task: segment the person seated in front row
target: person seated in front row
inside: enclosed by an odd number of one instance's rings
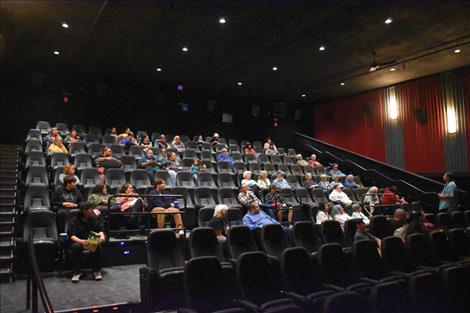
[[[362,208],[360,204],[358,203],[356,203],[352,205],[352,210],[353,212],[351,216],[353,218],[362,219],[366,225],[367,227],[370,223],[370,221],[368,217],[362,212]]]
[[[346,176],[343,172],[339,170],[339,165],[335,163],[332,166],[332,168],[329,173],[330,176]]]
[[[260,171],[259,178],[258,176],[257,186],[259,190],[266,190],[270,187],[271,183],[268,177],[268,173],[267,172],[263,170],[264,171]]]
[[[252,172],[250,171],[244,171],[243,175],[243,179],[241,180],[241,184],[244,184],[248,186],[251,191],[256,191],[257,187],[257,183],[256,181],[252,179]]]
[[[320,203],[320,207],[316,215],[316,224],[322,224],[323,221],[329,220],[333,220],[332,216],[330,214],[330,206],[329,202],[325,202],[321,204]]]
[[[63,173],[59,175],[59,180],[60,184],[64,184],[64,177],[68,176],[72,176],[74,177],[77,184],[80,184],[80,181],[77,175],[75,175],[75,167],[73,164],[69,163],[70,164],[65,165]]]
[[[351,219],[351,216],[346,213],[345,213],[344,209],[340,204],[336,204],[333,208],[333,211],[337,214],[334,214],[334,220],[340,223],[341,228],[344,230],[344,225],[347,220]]]
[[[46,136],[45,136],[43,141],[45,142],[49,142],[50,143],[54,142],[56,138],[61,138],[61,137],[57,129],[58,128],[53,127],[52,129],[51,127],[50,133]]]
[[[99,220],[95,215],[93,208],[93,204],[89,202],[84,202],[79,206],[80,212],[70,220],[68,228],[69,246],[71,253],[71,260],[73,271],[72,283],[78,283],[82,274],[81,270],[83,266],[83,250],[89,250],[88,259],[92,267],[92,275],[94,280],[98,281],[102,280],[102,276],[100,272],[101,268],[101,259],[100,244],[105,241],[105,237],[102,226]],[[96,233],[99,237],[97,246],[88,240],[91,232]]]
[[[120,213],[140,213],[144,211],[145,205],[143,199],[138,196],[138,193],[135,192],[133,185],[129,183],[125,183],[117,193],[115,200],[115,208],[119,209]],[[113,224],[123,230],[127,227],[132,229],[139,228],[139,232],[143,234],[145,230],[145,220],[142,215],[134,214],[122,214],[113,216],[114,220]]]
[[[416,233],[421,233],[427,235],[436,228],[433,224],[426,222],[422,213],[420,212],[411,212],[408,217],[406,224],[399,228],[395,230],[393,236],[400,237],[404,242],[408,235]]]
[[[308,164],[315,168],[315,167],[323,165],[319,162],[318,162],[316,154],[312,154],[309,160],[308,159]]]
[[[216,159],[218,160],[216,161],[221,161],[228,162],[232,168],[235,162],[231,156],[229,155],[228,150],[227,148],[223,148],[221,151],[221,153],[217,155]]]
[[[180,237],[184,236],[183,224],[182,219],[179,208],[179,204],[176,198],[169,196],[171,193],[165,189],[165,183],[163,179],[157,178],[154,183],[154,189],[150,191],[149,195],[153,195],[153,197],[149,197],[149,206],[152,208],[151,213],[157,213],[157,228],[164,228],[165,224],[165,219],[166,213],[174,213],[170,215],[172,215],[176,228],[180,230],[177,232],[177,236]]]
[[[249,209],[244,216],[242,221],[244,225],[248,227],[252,230],[257,230],[261,229],[263,225],[270,224],[280,224],[279,222],[260,209],[259,202],[255,201],[249,204]]]
[[[325,192],[329,191],[331,186],[331,184],[329,180],[327,175],[323,174],[320,177],[320,182],[318,184],[318,188],[319,188]]]
[[[244,148],[244,153],[245,155],[249,155],[250,154],[255,155],[256,153],[255,149],[252,147],[251,143],[246,143],[245,147]]]
[[[269,215],[274,216],[272,211],[277,212],[277,217],[279,222],[282,222],[283,218],[283,209],[288,209],[288,223],[291,224],[293,217],[294,212],[292,208],[288,206],[274,185],[271,185],[269,193],[266,194],[264,203],[260,205]]]
[[[49,145],[48,151],[48,155],[52,155],[53,153],[60,152],[67,154],[68,154],[68,150],[67,149],[63,143],[61,138],[57,137],[56,137],[53,142]]]
[[[240,188],[240,191],[238,195],[238,200],[245,210],[247,210],[250,204],[253,202],[261,203],[261,202],[255,194],[254,192],[249,189],[248,185],[244,184],[242,184]]]
[[[366,225],[364,221],[361,220],[356,223],[356,231],[354,237],[354,241],[365,240],[371,240],[377,243],[377,247],[380,254],[381,240],[370,233],[366,230],[367,225]]]
[[[276,175],[276,179],[273,180],[272,185],[273,185],[278,189],[291,189],[291,187],[287,181],[284,177],[285,176],[283,171],[278,171]]]
[[[53,210],[56,214],[57,226],[59,233],[64,232],[65,226],[66,221],[69,214],[70,210],[77,209],[79,204],[85,200],[82,194],[77,187],[77,183],[74,176],[65,176],[63,179],[63,185],[59,186],[54,193],[52,199]]]
[[[304,177],[303,183],[303,187],[309,190],[311,190],[317,187],[319,185],[314,181],[312,173],[308,172],[307,172]]]
[[[304,160],[302,155],[301,154],[297,154],[296,157],[296,162],[297,164],[302,166],[303,167],[307,166],[309,165],[307,161]]]
[[[338,203],[347,207],[351,205],[352,204],[352,200],[349,198],[347,194],[342,191],[341,185],[337,184],[335,184],[329,196],[329,199],[333,202]]]
[[[209,227],[213,228],[219,244],[223,245],[226,241],[226,233],[228,229],[228,224],[227,226],[226,218],[228,210],[228,206],[221,204],[215,205],[213,217],[208,223]]]
[[[100,183],[96,185],[91,189],[90,194],[87,201],[92,203],[96,209],[98,209],[100,212],[107,211],[108,207],[108,202],[111,207],[114,206],[115,201],[115,197],[110,200],[110,196],[108,192],[107,186],[104,184]]]
[[[161,159],[159,157],[155,157],[154,152],[152,149],[148,149],[146,153],[145,152],[143,158],[139,161],[139,165],[141,168],[146,170],[146,171],[155,173],[156,171],[160,170],[162,163]]]
[[[355,182],[353,174],[352,176],[350,173],[345,179],[343,184],[345,188],[355,189],[361,187]]]

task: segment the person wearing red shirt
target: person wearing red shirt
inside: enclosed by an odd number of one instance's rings
[[[383,193],[382,200],[382,204],[387,205],[393,205],[397,204],[398,205],[407,204],[407,203],[404,199],[399,197],[396,193],[397,193],[397,188],[396,186],[392,186],[390,187],[385,189]]]

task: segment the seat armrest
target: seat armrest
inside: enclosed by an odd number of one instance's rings
[[[239,305],[248,311],[256,313],[261,312],[261,310],[258,305],[255,304],[250,301],[241,299],[234,299],[233,302]]]
[[[359,277],[359,279],[360,281],[372,284],[375,284],[379,281],[370,278],[364,277]]]
[[[329,289],[340,292],[340,291],[344,291],[345,289],[336,285],[330,284],[325,284],[324,286]]]
[[[286,297],[292,299],[297,302],[303,304],[305,303],[305,297],[297,293],[289,291],[280,291],[281,295]]]

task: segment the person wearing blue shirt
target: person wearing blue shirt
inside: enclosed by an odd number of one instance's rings
[[[233,168],[233,166],[235,162],[231,156],[229,154],[227,149],[225,148],[223,148],[221,153],[217,156],[217,161],[221,161],[228,162]]]
[[[280,171],[278,171],[276,177],[277,178],[273,180],[272,185],[276,187],[278,190],[285,189],[291,189],[291,187],[287,181],[284,177],[284,172]]]
[[[161,213],[157,214],[157,228],[164,228],[165,218],[165,214],[161,214],[164,213],[180,213],[179,206],[177,199],[171,196],[167,196],[163,197],[149,197],[149,205],[152,209],[151,213]],[[155,189],[149,192],[149,194],[154,195],[171,195],[165,188],[165,183],[163,179],[159,178],[154,181]],[[178,233],[178,236],[184,236],[182,217],[181,219],[181,214],[172,214],[176,227],[176,228],[181,229]]]
[[[144,157],[140,160],[139,165],[142,168],[148,171],[155,172],[159,170],[161,165],[162,165],[162,160],[159,158],[154,156],[154,153],[152,149],[148,149],[146,154],[144,154]]]
[[[352,175],[348,175],[344,181],[343,185],[347,188],[354,189],[360,187],[354,180],[354,176]]]
[[[339,170],[339,168],[338,164],[334,163],[332,166],[332,168],[329,173],[331,177],[332,176],[338,176],[343,177],[341,176],[346,176],[346,174],[345,174]]]
[[[445,183],[444,187],[441,193],[437,194],[440,200],[439,203],[439,211],[443,211],[446,210],[450,213],[457,210],[457,204],[456,191],[457,187],[453,179],[453,175],[450,173],[445,173],[443,176],[443,180]]]
[[[134,134],[131,132],[130,132],[127,137],[121,139],[118,143],[120,145],[124,146],[124,148],[126,151],[128,150],[130,146],[139,144],[138,143],[137,141],[134,137]]]
[[[280,224],[279,222],[260,209],[259,203],[255,201],[250,204],[250,208],[248,212],[244,216],[242,221],[244,225],[248,227],[252,230],[257,230],[261,229],[263,225],[270,224]]]

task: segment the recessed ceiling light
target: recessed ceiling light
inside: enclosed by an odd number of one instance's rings
[[[162,70],[159,66],[156,70],[156,71],[161,72]]]
[[[302,98],[306,98],[308,96],[306,94],[302,94],[301,96]]]
[[[222,16],[219,20],[220,25],[221,24],[225,24],[226,23],[226,19],[223,17]]]
[[[238,86],[242,86],[244,84],[241,82],[237,82],[237,83]]]
[[[343,82],[341,82],[340,85],[343,86],[346,84]]]
[[[397,70],[395,69],[397,68],[390,68],[390,72],[391,70],[392,72]]]
[[[60,55],[60,52],[56,50],[56,51],[53,52],[54,55]]]
[[[69,25],[67,23],[63,22],[62,25],[63,28],[69,28]]]
[[[326,50],[326,47],[322,45],[322,46],[319,47],[319,50],[322,51]]]
[[[273,67],[272,68],[273,71],[277,71],[278,69],[279,68],[275,66]]]
[[[187,52],[188,50],[188,48],[187,47],[183,47],[182,50],[183,52]]]
[[[384,22],[386,23],[384,24],[389,24],[393,22],[393,19],[390,17],[388,17]]]
[[[454,49],[454,53],[456,53],[456,54],[461,52],[461,50],[460,49],[456,49],[455,51]]]

